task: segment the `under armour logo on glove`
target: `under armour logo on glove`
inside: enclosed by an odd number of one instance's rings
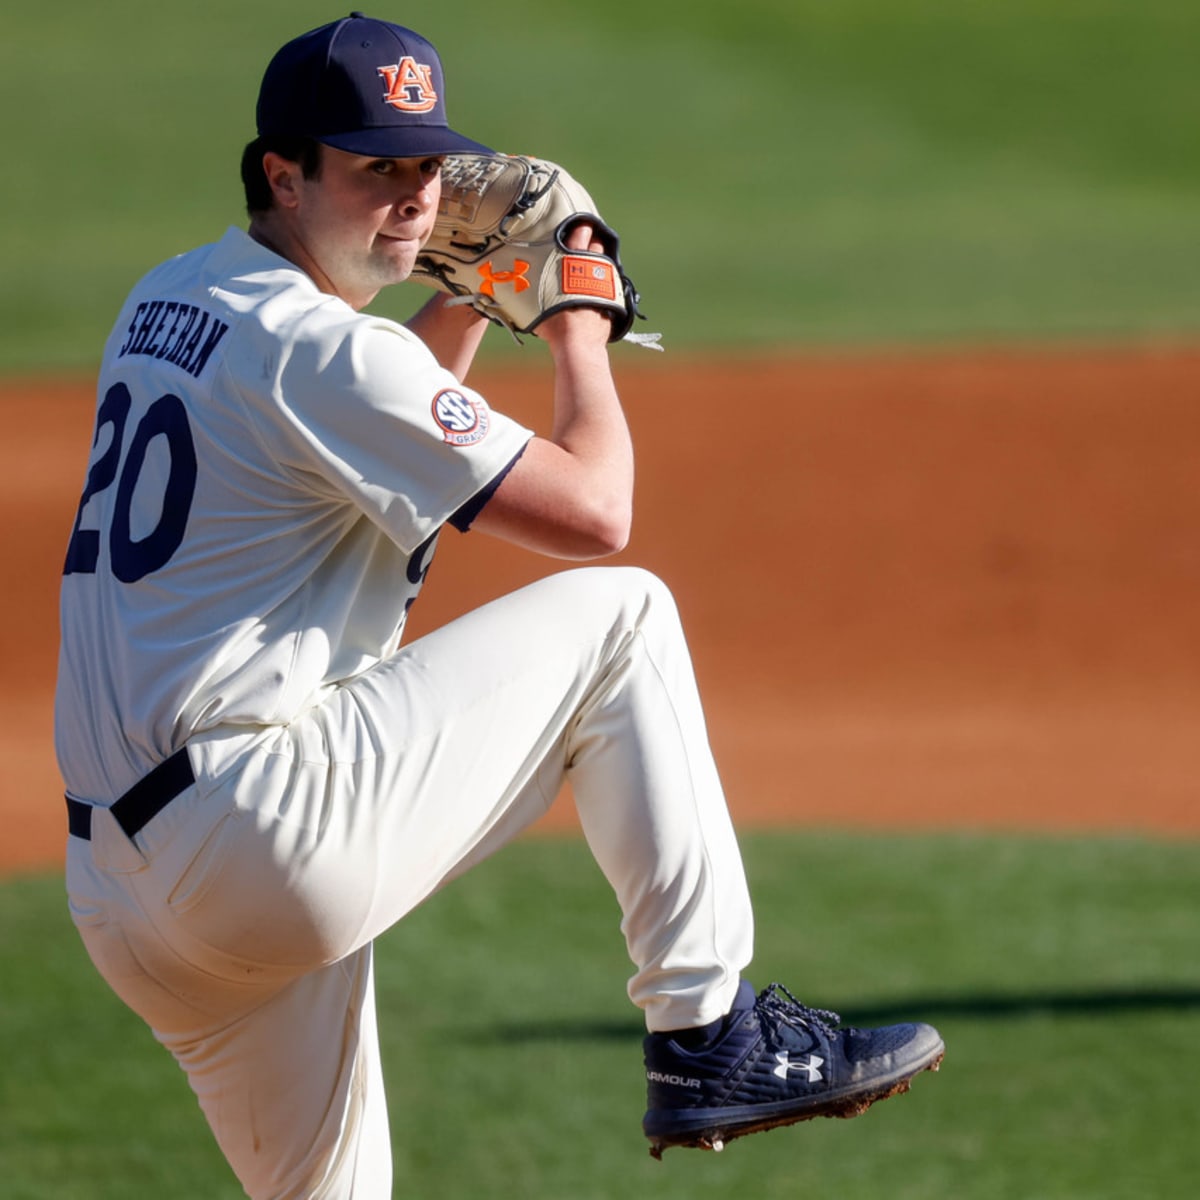
[[[495,285],[511,283],[517,294],[531,287],[530,281],[525,277],[531,265],[527,262],[515,259],[512,270],[495,271],[491,262],[484,263],[476,269],[483,279],[480,290],[483,295],[495,298]]]

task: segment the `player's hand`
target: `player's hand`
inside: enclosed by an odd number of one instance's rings
[[[546,318],[537,329],[537,334],[553,348],[569,338],[581,337],[607,344],[612,332],[610,317],[599,309],[580,307],[565,310]],[[564,240],[570,250],[581,250],[603,253],[603,245],[596,239],[594,229],[589,223],[582,223],[571,230]]]

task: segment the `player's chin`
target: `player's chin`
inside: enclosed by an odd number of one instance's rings
[[[422,244],[419,239],[391,237],[380,233],[377,239],[377,253],[386,265],[386,272],[395,283],[408,278],[414,268]]]

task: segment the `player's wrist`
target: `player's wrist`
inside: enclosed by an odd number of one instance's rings
[[[536,331],[537,335],[547,342],[553,352],[574,349],[578,347],[590,347],[607,355],[607,348],[612,331],[611,320],[603,311],[586,307],[573,307],[555,313],[540,323]]]

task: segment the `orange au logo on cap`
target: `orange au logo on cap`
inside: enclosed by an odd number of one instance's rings
[[[417,63],[411,56],[405,56],[398,64],[376,68],[388,88],[383,98],[386,103],[404,112],[418,113],[431,111],[437,105],[438,97],[433,85],[432,70],[429,65]]]

